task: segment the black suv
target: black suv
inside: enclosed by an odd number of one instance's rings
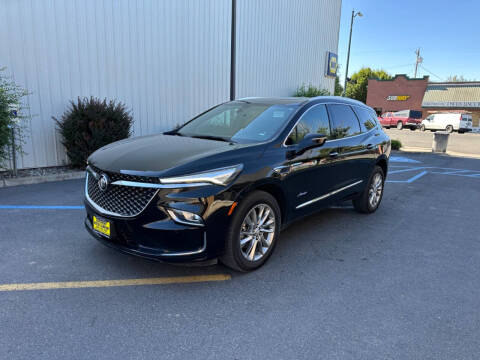
[[[85,194],[86,217],[85,224],[90,233],[104,244],[124,252],[152,259],[173,262],[201,261],[218,258],[231,268],[242,271],[252,270],[262,265],[271,254],[279,238],[281,229],[294,220],[337,202],[352,200],[356,210],[365,213],[373,213],[381,202],[391,146],[389,138],[378,123],[375,112],[360,102],[338,97],[311,98],[247,98],[222,104],[203,113],[179,128],[162,134],[128,139],[105,146],[92,154],[88,160]]]

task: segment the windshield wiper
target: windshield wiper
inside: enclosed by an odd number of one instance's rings
[[[231,143],[235,143],[231,139],[219,136],[209,135],[191,135],[188,137],[196,138],[213,140],[222,141]]]

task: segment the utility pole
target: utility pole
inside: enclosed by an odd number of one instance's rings
[[[349,66],[350,52],[352,36],[352,32],[354,19],[357,15],[358,16],[362,17],[363,15],[360,11],[356,13],[355,14],[355,10],[352,10],[351,22],[350,31],[349,41],[347,57],[346,69],[345,76],[344,87],[342,96],[345,97],[347,84]]]
[[[419,48],[415,51],[416,57],[417,55],[416,60],[415,69],[414,78],[418,77],[417,76],[418,65],[423,62],[423,58],[420,55],[420,48]]]

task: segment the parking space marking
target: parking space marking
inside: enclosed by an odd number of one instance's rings
[[[421,170],[425,168],[423,167],[414,167],[416,168],[411,168],[396,170],[389,171],[388,173],[391,174],[406,172],[410,171]]]
[[[84,209],[84,206],[53,206],[33,205],[0,205],[0,209],[39,209],[46,210],[44,209],[51,210],[79,210]]]
[[[407,183],[411,183],[417,180],[426,174],[427,174],[427,171],[422,171],[422,172],[418,174],[407,180]]]
[[[189,283],[210,282],[226,281],[231,280],[231,275],[225,274],[215,274],[213,275],[204,275],[177,277],[144,278],[136,279],[110,280],[86,281],[58,282],[25,283],[9,284],[0,285],[0,292],[14,291],[37,290],[72,289],[75,288],[94,288],[117,287],[131,286],[152,285],[160,285]]]
[[[413,163],[421,163],[421,161],[416,160],[401,156],[390,156],[389,162],[396,162]]]
[[[407,180],[386,180],[386,182],[393,183],[411,183],[428,173],[433,174],[465,177],[477,179],[480,179],[480,172],[477,170],[473,170],[453,168],[447,168],[431,166],[426,166],[416,167],[400,165],[392,165],[391,168],[395,169],[388,172],[389,176],[393,174],[403,173],[411,171],[425,170],[422,172]]]

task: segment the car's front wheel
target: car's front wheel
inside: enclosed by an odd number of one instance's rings
[[[399,121],[396,126],[396,127],[398,130],[402,130],[403,128],[403,123],[400,121]]]
[[[227,235],[224,254],[220,259],[223,264],[235,270],[244,272],[253,270],[264,264],[273,251],[280,233],[281,213],[277,202],[273,196],[266,192],[262,191],[255,191],[246,197],[234,211],[231,225]]]
[[[376,211],[379,206],[383,196],[385,177],[383,170],[380,166],[375,166],[375,167],[364,190],[359,197],[353,200],[353,204],[355,209],[359,212],[364,213],[372,213]]]
[[[420,127],[420,131],[424,132],[426,129],[425,125],[423,123]]]

